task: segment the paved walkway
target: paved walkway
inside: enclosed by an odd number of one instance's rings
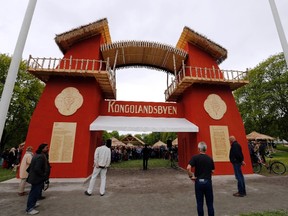
[[[183,170],[167,169],[162,169],[148,169],[148,171],[143,171],[139,169],[125,170],[109,169],[107,176],[107,190],[105,196],[101,197],[98,191],[99,181],[97,181],[93,195],[89,197],[84,195],[88,182],[84,179],[51,179],[51,183],[49,188],[44,194],[47,199],[40,201],[39,211],[39,215],[46,216],[88,216],[92,215],[111,216],[172,216],[179,215],[184,216],[197,215],[196,210],[194,191],[194,185]],[[248,196],[241,198],[231,196],[236,190],[236,181],[234,176],[213,176],[215,213],[220,216],[232,216],[244,213],[256,211],[288,209],[288,176],[277,176],[265,177],[258,175],[245,175]],[[13,179],[0,184],[0,216],[13,216],[24,215],[27,200],[27,196],[21,197],[17,196],[18,179]],[[29,190],[29,186],[27,186],[27,191]]]

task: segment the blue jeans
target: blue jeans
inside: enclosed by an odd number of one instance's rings
[[[28,212],[34,209],[34,205],[35,206],[37,201],[41,194],[41,192],[43,188],[43,183],[39,183],[41,184],[32,184],[30,192],[28,198],[26,212]]]
[[[206,203],[208,211],[208,215],[210,216],[214,216],[213,197],[213,193],[212,180],[210,179],[196,179],[195,184],[195,193],[196,197],[197,207],[198,216],[204,216],[204,212],[203,208],[204,202],[204,195],[205,197]]]
[[[244,178],[243,173],[242,175],[241,164],[239,163],[233,163],[233,167],[235,175],[235,177],[237,181],[238,193],[242,195],[246,195],[245,181]]]

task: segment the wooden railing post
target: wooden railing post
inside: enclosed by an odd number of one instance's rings
[[[69,72],[70,72],[72,65],[72,55],[70,56],[69,67]]]

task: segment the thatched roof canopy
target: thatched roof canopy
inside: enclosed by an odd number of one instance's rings
[[[116,147],[119,146],[125,146],[125,144],[114,137],[111,138],[112,144],[112,146]]]
[[[168,145],[160,140],[154,144],[153,145],[152,147],[154,148],[158,148],[162,146],[167,147],[167,146]]]
[[[63,33],[58,35],[56,35],[55,40],[62,53],[65,54],[66,52],[72,45],[84,40],[100,34],[103,36],[104,41],[107,45],[111,43],[111,39],[109,31],[108,22],[106,18],[94,22],[86,25],[84,25],[79,27]]]
[[[127,144],[129,143],[135,145],[139,145],[137,146],[141,145],[144,145],[145,143],[143,141],[136,137],[131,135],[132,134],[129,134],[122,139],[120,140],[124,143]]]
[[[227,50],[203,36],[199,34],[187,27],[184,28],[176,47],[155,42],[139,41],[125,41],[112,43],[109,31],[108,20],[105,18],[95,22],[85,25],[79,27],[55,36],[55,40],[61,51],[65,54],[74,44],[97,35],[101,35],[104,41],[100,48],[102,54],[103,60],[107,61],[109,58],[110,66],[115,64],[115,68],[136,67],[145,67],[162,70],[174,74],[180,70],[182,66],[182,62],[186,60],[189,54],[184,50],[187,43],[190,43],[198,47],[206,52],[214,58],[219,63],[220,63],[227,58]]]
[[[142,41],[123,41],[110,44],[102,44],[101,49],[102,55],[105,61],[109,58],[109,62],[114,62],[116,57],[116,68],[139,67],[144,67],[162,70],[174,74],[174,70],[179,71],[182,66],[182,61],[185,61],[187,57],[187,52],[181,49],[175,48],[169,45],[154,42]],[[174,68],[174,60],[175,64],[176,68]]]
[[[210,40],[204,36],[194,31],[188,27],[184,27],[183,31],[178,42],[176,46],[176,48],[180,49],[184,49],[187,43],[190,43],[198,47],[211,55],[216,61],[219,64],[227,58],[227,50],[219,45]]]
[[[174,146],[178,146],[178,138],[175,138],[172,142],[173,147]]]
[[[251,132],[250,134],[246,135],[246,138],[249,140],[272,140],[276,139],[272,137],[271,136],[259,133],[255,131]]]

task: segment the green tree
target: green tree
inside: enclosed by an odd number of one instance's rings
[[[142,139],[145,143],[149,145],[153,145],[155,143],[160,140],[165,143],[167,143],[167,140],[170,139],[173,141],[176,137],[177,139],[177,133],[175,132],[152,132],[152,133],[144,135]]]
[[[272,56],[258,65],[250,71],[248,76],[249,84],[235,91],[234,94],[238,107],[243,119],[246,131],[248,133],[254,130],[263,133],[276,137],[288,139],[288,129],[287,131],[288,123],[288,71],[283,52]]]
[[[121,140],[121,136],[120,136],[118,131],[106,132],[108,131],[103,131],[102,139],[104,140],[111,139],[113,137],[119,140],[120,138]]]
[[[3,150],[4,146],[7,147],[18,146],[21,142],[25,141],[29,125],[30,119],[38,101],[43,90],[44,84],[32,75],[26,71],[27,67],[26,61],[21,61],[16,81],[7,116],[3,133],[0,145],[0,149]],[[2,94],[7,75],[11,61],[11,57],[5,54],[0,54],[0,92],[2,96]]]

